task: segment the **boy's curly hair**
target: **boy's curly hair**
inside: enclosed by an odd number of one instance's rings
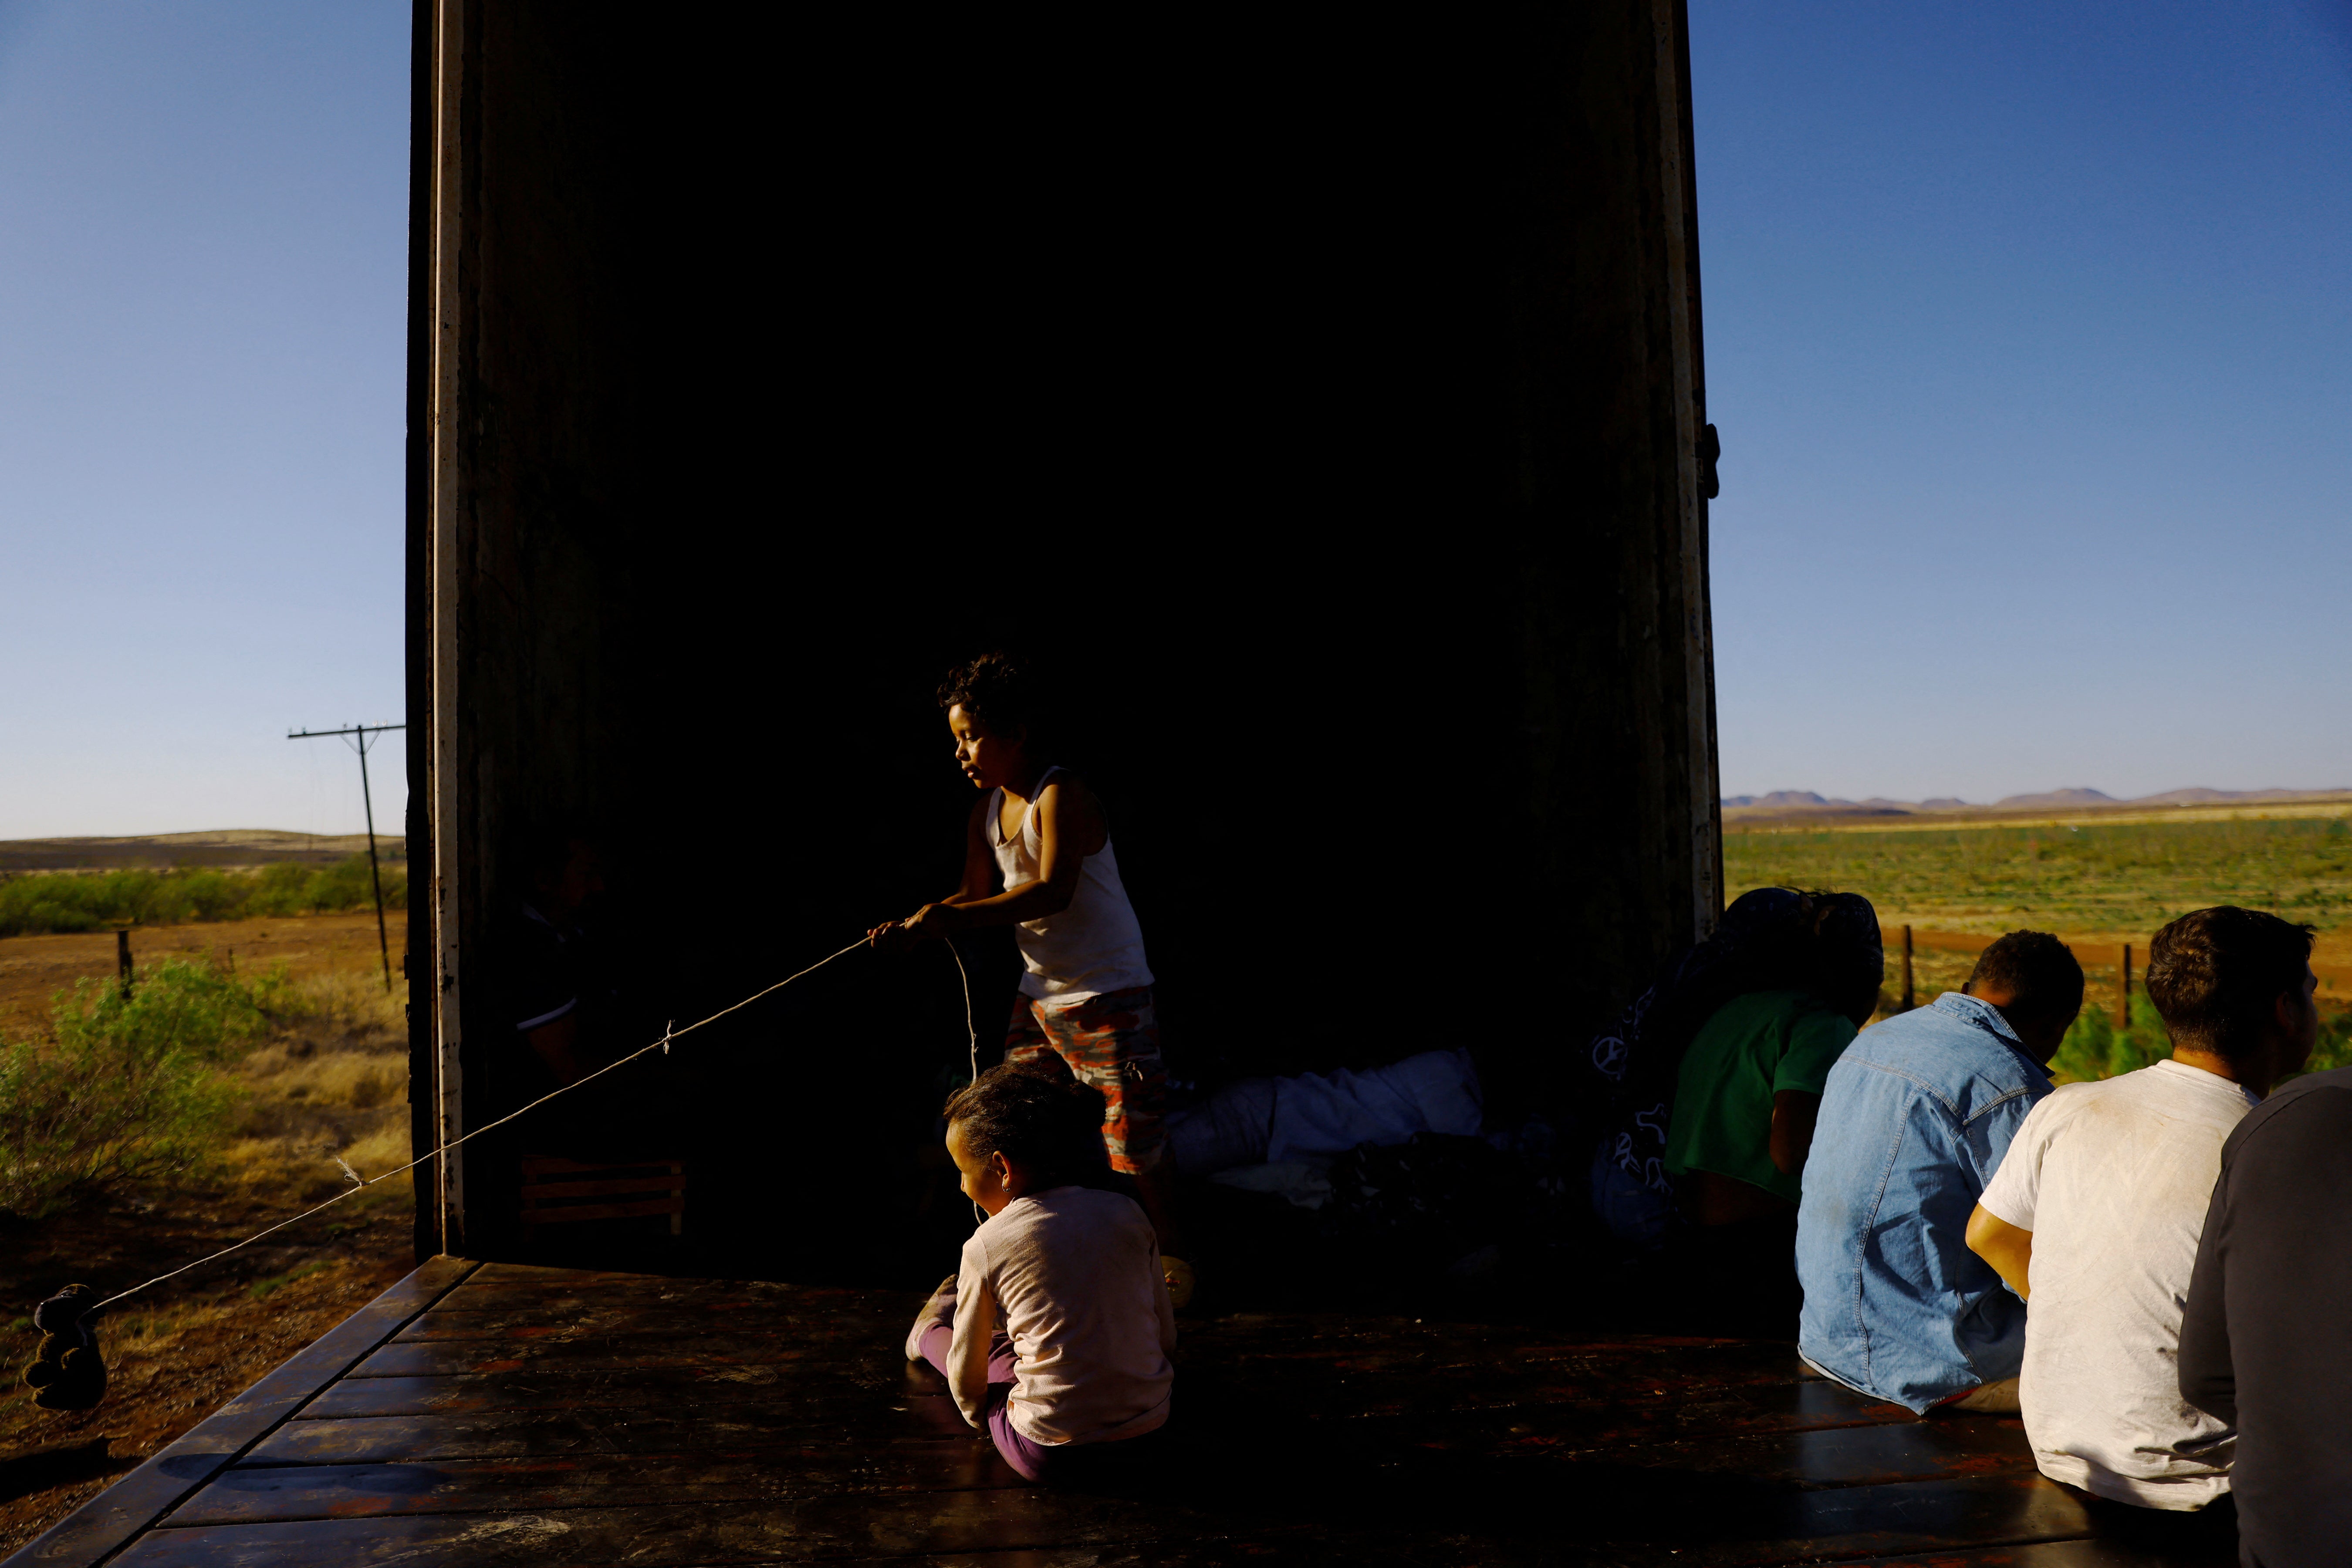
[[[1038,734],[1045,716],[1040,680],[1032,661],[1000,648],[982,654],[950,672],[937,693],[941,710],[959,706],[988,731],[1005,738]]]
[[[965,1152],[981,1160],[998,1152],[1034,1172],[1045,1185],[1087,1182],[1108,1165],[1103,1141],[1104,1101],[1099,1092],[1076,1080],[1066,1069],[1053,1072],[1003,1063],[984,1069],[974,1082],[958,1090],[947,1100],[942,1115],[951,1126],[961,1126]]]
[[[2300,993],[2314,942],[2313,928],[2270,913],[2231,905],[2193,910],[2163,927],[2152,939],[2144,984],[2175,1045],[2207,1050],[2235,1061],[2249,1060],[2261,1049],[2279,997]]]

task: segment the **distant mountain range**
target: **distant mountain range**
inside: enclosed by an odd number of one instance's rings
[[[1976,809],[2033,809],[2199,805],[2298,799],[2348,793],[2340,789],[2229,791],[2195,787],[2123,800],[2092,788],[2068,788],[2005,797]],[[1720,804],[1727,808],[1746,807],[1781,809],[1820,808],[1850,811],[1909,812],[1960,809],[1971,805],[1955,797],[1937,797],[1914,803],[1878,797],[1857,801],[1824,796],[1813,792],[1781,790],[1764,795],[1725,797]]]

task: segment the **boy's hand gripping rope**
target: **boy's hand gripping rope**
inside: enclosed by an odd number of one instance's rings
[[[82,1309],[79,1316],[86,1320],[107,1307],[157,1284],[226,1256],[321,1211],[366,1188],[446,1154],[470,1139],[511,1121],[551,1100],[652,1052],[667,1052],[672,1041],[736,1012],[866,944],[864,937],[824,959],[702,1020],[681,1028],[667,1026],[661,1038],[516,1110],[438,1146],[430,1153],[373,1178],[362,1180],[338,1158],[337,1162],[357,1184],[346,1188],[331,1198],[237,1242]],[[965,979],[965,1005],[975,1072],[977,1068],[977,1037],[972,1025],[968,975]],[[960,954],[956,958],[961,973],[963,967]]]

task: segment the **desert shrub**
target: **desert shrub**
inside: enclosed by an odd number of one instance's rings
[[[308,867],[290,863],[268,866],[253,875],[246,907],[247,913],[257,916],[281,917],[299,913],[305,906],[311,872]]]
[[[2090,1081],[2120,1075],[2169,1058],[2172,1049],[2159,1016],[2143,992],[2134,991],[2131,1000],[2132,1023],[2128,1029],[2117,1030],[2105,1007],[2086,1008],[2069,1030],[2050,1068],[2059,1082]],[[2303,1072],[2315,1072],[2352,1065],[2352,1007],[2323,1016],[2315,1049]]]
[[[373,891],[367,858],[362,853],[324,868],[284,862],[252,872],[127,870],[92,875],[34,874],[0,879],[0,936],[100,930],[111,923],[159,924],[343,911],[373,906]],[[383,869],[383,889],[387,908],[404,908],[407,887],[404,870],[395,865]]]
[[[2306,1074],[2352,1065],[2352,1007],[2323,1017],[2315,1048],[2304,1070]]]
[[[59,1045],[131,1052],[149,1059],[177,1050],[212,1063],[265,1031],[269,1018],[250,987],[208,963],[170,959],[141,969],[128,995],[111,980],[79,980],[69,995],[61,994],[53,1012],[53,1026]]]
[[[2096,1081],[2108,1076],[2107,1066],[2113,1047],[2115,1026],[2105,1007],[2095,1005],[2085,1007],[2067,1031],[2058,1051],[2049,1065],[2053,1078],[2060,1082]]]
[[[110,918],[117,918],[112,911],[138,900],[141,878],[152,880],[152,873],[115,874],[89,877],[55,875],[17,877],[0,883],[0,936],[38,931],[76,931],[100,929]]]
[[[30,1218],[55,1213],[85,1193],[182,1171],[202,1160],[236,1092],[216,1065],[267,1027],[268,1018],[244,986],[209,965],[174,960],[142,970],[128,998],[112,982],[82,982],[58,997],[51,1017],[55,1042],[0,1045],[0,1208]]]
[[[373,906],[373,894],[369,867],[364,856],[355,856],[333,866],[312,871],[306,890],[309,909],[323,911],[342,911]]]
[[[2106,1008],[2096,1005],[2084,1008],[2071,1026],[2051,1065],[2053,1074],[2060,1082],[2094,1081],[2135,1070],[2170,1057],[2171,1045],[2159,1016],[2145,993],[2135,988],[2130,998],[2130,1024],[2118,1029]]]

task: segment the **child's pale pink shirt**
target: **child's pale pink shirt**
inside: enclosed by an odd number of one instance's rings
[[[950,1388],[964,1415],[977,1426],[985,1416],[991,1339],[1001,1327],[1011,1342],[1018,1363],[1007,1415],[1017,1432],[1041,1445],[1097,1443],[1138,1436],[1160,1427],[1168,1417],[1176,1330],[1153,1232],[1139,1207],[1122,1194],[1066,1185],[1016,1199],[978,1228],[963,1246],[948,1366]]]

